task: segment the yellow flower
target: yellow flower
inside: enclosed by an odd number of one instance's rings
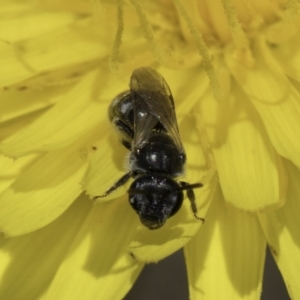
[[[268,244],[282,274],[291,298],[300,299],[300,289],[297,276],[300,268],[299,219],[300,142],[298,136],[300,121],[300,96],[299,5],[296,0],[268,1],[184,1],[176,0],[152,1],[68,1],[31,1],[1,0],[0,45],[1,124],[0,227],[6,238],[1,238],[0,261],[0,299],[122,299],[134,283],[145,263],[157,261],[184,247],[191,299],[233,299],[256,299],[260,298],[265,250]],[[175,101],[180,131],[187,155],[186,180],[191,183],[203,182],[204,188],[195,190],[199,215],[207,220],[204,225],[195,219],[186,200],[180,211],[159,230],[151,231],[143,227],[129,205],[125,186],[94,204],[87,198],[102,194],[124,174],[123,163],[127,153],[119,143],[107,119],[107,108],[114,97],[127,88],[133,69],[146,65],[156,68],[170,85]]]

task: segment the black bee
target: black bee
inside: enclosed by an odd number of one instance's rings
[[[109,108],[109,119],[121,135],[121,142],[130,151],[129,160],[129,172],[123,176],[109,189],[103,195],[94,197],[94,199],[106,196],[127,182],[131,178],[135,179],[128,190],[130,204],[138,214],[142,223],[150,229],[157,229],[164,225],[167,219],[175,214],[180,208],[184,199],[183,190],[187,190],[187,196],[191,203],[192,210],[196,218],[205,221],[198,217],[193,188],[200,188],[202,183],[190,184],[182,181],[178,182],[174,179],[183,174],[186,157],[179,133],[175,112],[174,101],[169,88],[162,76],[154,70],[148,67],[135,69],[132,75],[130,85],[130,90],[122,93],[115,98]]]

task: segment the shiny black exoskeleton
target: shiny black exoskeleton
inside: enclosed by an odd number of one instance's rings
[[[94,199],[106,196],[127,182],[131,178],[135,178],[128,191],[130,204],[138,214],[142,223],[150,229],[157,229],[164,225],[167,219],[175,214],[180,208],[184,199],[183,190],[187,190],[187,195],[190,201],[195,217],[203,221],[203,219],[198,217],[193,188],[202,187],[200,183],[191,185],[184,182],[178,182],[174,179],[183,174],[186,157],[180,138],[175,112],[174,102],[169,88],[163,77],[154,70],[148,67],[143,67],[133,71],[130,84],[130,90],[118,95],[113,101],[109,109],[109,119],[121,135],[121,142],[131,152],[129,158],[129,172],[123,176],[103,195],[94,197]]]

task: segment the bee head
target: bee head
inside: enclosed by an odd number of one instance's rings
[[[142,175],[135,180],[131,185],[128,191],[129,195],[129,201],[134,210],[137,212],[143,225],[144,225],[150,229],[157,229],[163,226],[168,218],[174,215],[180,208],[184,199],[183,192],[180,185],[174,180],[168,177],[157,175]]]

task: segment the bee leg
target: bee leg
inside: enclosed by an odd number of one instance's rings
[[[121,141],[122,145],[130,151],[132,150],[131,143],[128,141],[124,139],[122,140]]]
[[[134,132],[132,128],[131,129],[129,124],[127,124],[120,119],[116,118],[115,117],[112,121],[113,124],[119,132],[119,134],[121,134],[122,139],[121,141],[124,147],[128,149],[129,150],[131,150],[131,144],[134,137]]]
[[[195,196],[194,192],[192,188],[191,189],[187,188],[187,196],[191,204],[191,208],[194,215],[196,219],[200,220],[203,224],[205,221],[205,219],[198,216],[198,211],[197,209]],[[187,183],[182,181],[180,182],[182,187],[187,187],[190,185]]]
[[[100,198],[103,198],[107,196],[113,192],[121,186],[127,183],[130,178],[134,175],[134,172],[130,171],[132,172],[129,172],[124,175],[111,187],[102,195],[95,196],[94,195],[93,200],[96,200]]]

